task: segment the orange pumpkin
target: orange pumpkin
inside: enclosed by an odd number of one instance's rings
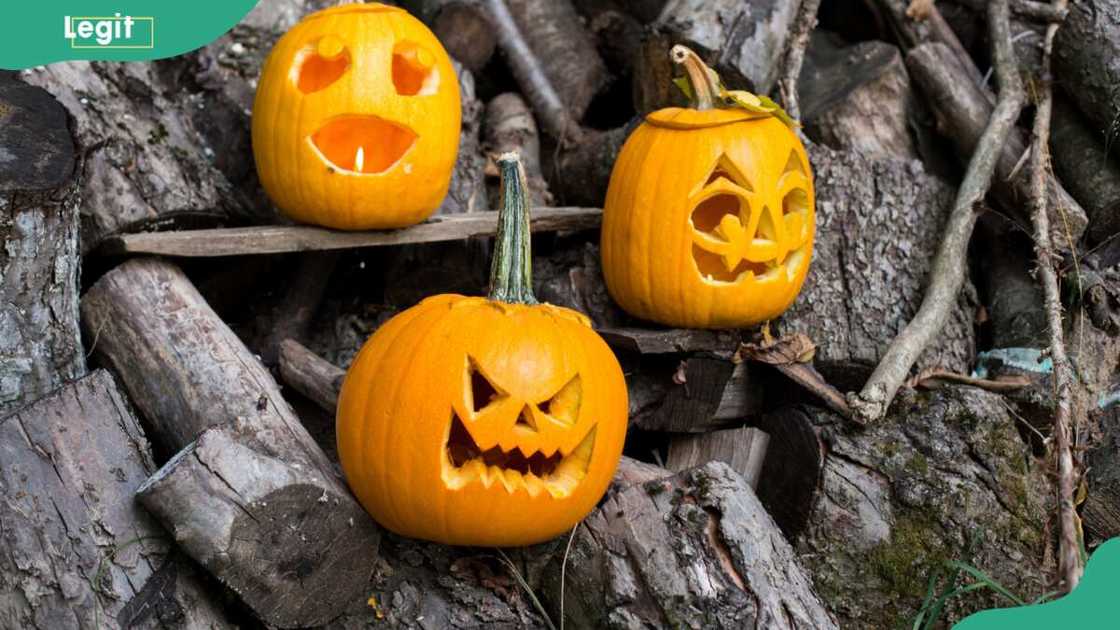
[[[399,534],[451,544],[510,546],[540,542],[570,529],[594,507],[610,483],[622,450],[628,413],[626,385],[620,366],[605,342],[593,331],[586,316],[565,308],[537,303],[531,290],[527,195],[523,171],[515,155],[498,160],[504,182],[489,298],[439,294],[393,317],[368,340],[346,374],[336,415],[338,448],[343,470],[355,495],[380,524]]]
[[[814,231],[814,192],[807,155],[795,132],[778,117],[785,113],[746,92],[726,92],[714,72],[686,47],[675,46],[673,60],[685,65],[695,98],[694,108],[666,108],[650,114],[626,141],[613,169],[604,208],[601,242],[602,265],[609,293],[626,311],[638,317],[673,326],[701,328],[744,327],[770,320],[785,311],[797,296],[809,267]]]
[[[419,21],[401,9],[379,4],[349,4],[321,10],[304,18],[278,41],[263,67],[253,108],[252,139],[257,169],[264,189],[282,212],[297,221],[350,230],[404,227],[421,221],[438,208],[447,193],[458,148],[461,115],[459,85],[450,58],[435,36]]]

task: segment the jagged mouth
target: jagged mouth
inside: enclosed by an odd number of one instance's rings
[[[407,127],[370,115],[346,115],[332,119],[309,137],[308,142],[328,166],[336,171],[357,175],[367,175],[385,172],[394,166],[416,142],[418,135]]]
[[[586,475],[594,445],[596,429],[592,427],[584,438],[567,456],[558,450],[548,455],[538,451],[526,455],[518,446],[506,452],[497,446],[486,449],[480,448],[456,413],[452,415],[443,461],[443,480],[450,489],[457,489],[476,481],[488,489],[498,484],[510,493],[524,491],[534,498],[545,491],[557,499],[570,495]]]

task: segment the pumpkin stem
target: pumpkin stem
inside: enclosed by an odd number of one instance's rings
[[[508,303],[537,304],[532,288],[531,260],[530,217],[531,210],[525,171],[519,156],[515,151],[500,156],[497,161],[501,176],[498,222],[490,279],[489,299]]]
[[[718,76],[715,71],[708,67],[696,53],[687,47],[679,44],[673,46],[670,51],[670,57],[673,62],[684,67],[692,92],[692,106],[698,110],[707,110],[714,108],[714,98],[722,92]]]

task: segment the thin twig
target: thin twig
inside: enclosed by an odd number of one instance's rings
[[[1035,234],[1035,250],[1038,261],[1037,276],[1042,286],[1048,323],[1056,400],[1053,433],[1057,458],[1060,535],[1059,540],[1059,572],[1066,592],[1072,591],[1079,581],[1082,570],[1074,501],[1075,473],[1070,445],[1073,416],[1073,383],[1072,368],[1065,347],[1061,300],[1055,267],[1056,261],[1051,239],[1046,191],[1049,155],[1049,141],[1052,104],[1050,61],[1055,33],[1060,23],[1053,22],[1048,25],[1044,39],[1039,88],[1040,96],[1034,120],[1031,159],[1031,211]],[[1054,0],[1052,6],[1058,10],[1064,10],[1067,0]]]
[[[580,523],[577,522],[573,527],[569,535],[562,561],[561,570],[561,578],[559,604],[560,612],[560,630],[564,630],[565,626],[565,621],[566,615],[564,606],[566,577],[566,568],[575,534],[578,528]]]
[[[778,83],[781,98],[786,111],[793,119],[799,120],[801,116],[799,107],[798,82],[811,32],[816,24],[817,20],[817,15],[821,0],[802,0],[790,34],[784,59],[782,65],[782,75]]]
[[[854,411],[868,423],[882,418],[916,360],[933,339],[943,330],[965,280],[967,248],[977,217],[975,207],[984,197],[991,183],[997,160],[1023,106],[1025,97],[1011,41],[1008,0],[994,0],[989,7],[989,23],[1000,88],[997,104],[971,158],[929,275],[929,285],[918,313],[890,345],[861,392],[848,394],[849,402]]]

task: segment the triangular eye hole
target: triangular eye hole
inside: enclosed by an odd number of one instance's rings
[[[562,424],[568,426],[574,425],[578,419],[582,400],[582,385],[581,378],[578,373],[562,387],[556,394],[540,405],[540,409],[553,419]]]
[[[468,357],[467,366],[467,382],[469,399],[468,404],[470,409],[476,414],[480,413],[487,407],[503,396],[491,382],[479,369],[477,364],[473,358]]]
[[[726,154],[721,154],[705,182],[702,188],[706,188],[723,180],[749,191],[753,192],[754,190],[750,182],[735,165]]]
[[[791,150],[782,174],[794,172],[799,173],[804,175],[807,174],[805,168],[796,151],[795,150]]]

